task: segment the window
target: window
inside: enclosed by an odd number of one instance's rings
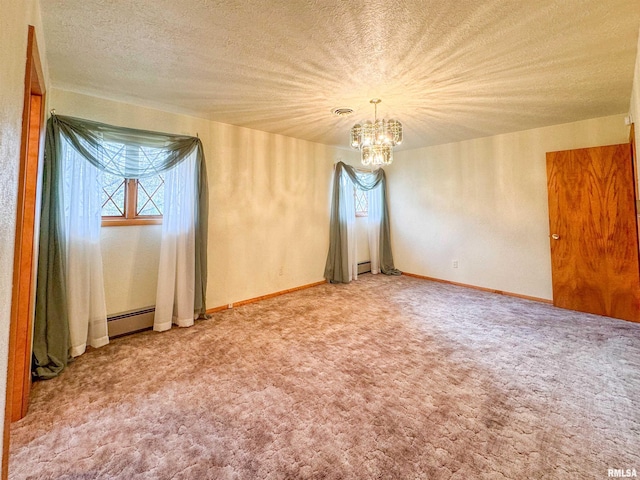
[[[151,224],[161,224],[164,206],[164,178],[162,174],[138,179],[127,178],[104,171],[103,175],[102,208],[102,226],[111,226]],[[159,149],[112,142],[105,142],[104,147],[111,164],[119,166],[117,170],[126,172],[128,168],[146,166],[143,168],[153,168]]]
[[[141,179],[125,179],[105,172],[102,196],[102,214],[103,226],[143,224],[161,224],[164,205],[164,179],[162,175]]]
[[[368,199],[367,192],[358,188],[357,186],[354,186],[354,195],[355,211],[356,217],[364,217],[368,216]]]

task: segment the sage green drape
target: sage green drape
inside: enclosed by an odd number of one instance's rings
[[[201,141],[195,137],[167,134],[108,125],[66,116],[52,115],[47,124],[44,160],[43,186],[34,332],[32,372],[36,378],[49,378],[57,375],[69,361],[69,338],[68,315],[65,280],[65,258],[64,221],[62,191],[62,142],[67,142],[98,169],[125,178],[143,178],[159,174],[175,166],[196,151],[196,184],[198,195],[196,210],[195,241],[195,314],[206,314],[207,256],[208,204],[208,189],[205,160]]]
[[[50,119],[47,124],[44,159],[41,215],[40,226],[35,315],[33,338],[33,350],[32,373],[37,378],[50,378],[59,374],[67,364],[70,359],[69,349],[70,345],[67,300],[64,287],[65,271],[64,259],[66,248],[63,230],[63,213],[59,193],[62,184],[61,173],[61,138],[56,133],[54,122]]]
[[[386,178],[384,170],[380,168],[369,175],[361,177],[357,175],[356,169],[339,161],[335,166],[333,182],[333,189],[330,218],[330,245],[323,277],[332,283],[349,283],[347,226],[346,219],[341,219],[339,214],[341,201],[340,188],[341,175],[346,174],[353,183],[363,190],[371,190],[379,185],[381,190],[382,215],[380,230],[380,268],[382,273],[389,275],[401,275],[400,271],[395,268],[391,249],[389,216],[388,211],[386,185]]]

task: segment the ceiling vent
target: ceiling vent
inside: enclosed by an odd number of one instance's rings
[[[346,107],[339,107],[341,108],[336,108],[332,110],[332,114],[339,116],[347,116],[353,113],[354,111],[353,109]]]

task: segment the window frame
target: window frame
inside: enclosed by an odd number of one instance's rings
[[[138,179],[125,178],[124,215],[120,216],[102,216],[102,227],[120,226],[141,225],[155,225],[162,224],[163,220],[163,215],[137,215]]]

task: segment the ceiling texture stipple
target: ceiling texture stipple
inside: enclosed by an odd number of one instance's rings
[[[380,117],[400,119],[406,132],[402,148],[415,148],[628,112],[640,22],[640,5],[637,0],[403,0],[273,0],[269,1],[193,0],[45,0],[41,5],[49,66],[53,87],[204,117],[208,119],[327,144],[348,147],[350,126],[371,117],[370,98],[381,98]],[[331,113],[336,107],[351,107],[355,113],[341,118]]]

